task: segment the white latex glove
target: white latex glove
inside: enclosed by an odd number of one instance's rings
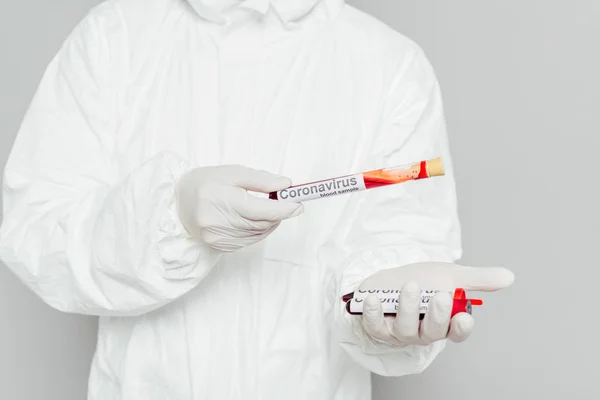
[[[480,291],[491,292],[511,286],[514,280],[514,273],[504,268],[493,267],[483,268],[467,267],[450,263],[432,262],[424,262],[379,271],[362,282],[358,289],[401,289],[396,317],[384,317],[381,303],[375,295],[369,295],[365,300],[362,317],[363,329],[375,340],[396,345],[427,345],[447,338],[455,342],[462,342],[472,334],[475,319],[468,313],[459,313],[450,319],[453,302],[451,293],[457,288],[462,288],[466,291]],[[419,320],[419,307],[421,290],[439,290],[447,291],[438,293],[434,296],[422,321]]]
[[[220,252],[232,252],[248,246],[264,239],[278,227],[282,220],[300,215],[304,210],[302,204],[281,202],[255,196],[247,191],[267,193],[288,188],[292,184],[289,179],[266,172],[235,165],[203,167],[192,170],[183,176],[177,184],[176,190],[177,206],[180,219],[187,231],[199,241]]]

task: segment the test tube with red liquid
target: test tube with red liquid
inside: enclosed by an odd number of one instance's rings
[[[444,166],[441,158],[435,158],[430,160],[426,160],[414,163],[391,168],[386,168],[314,182],[294,186],[281,190],[269,193],[269,199],[290,202],[301,202],[320,198],[324,198],[387,186],[444,175]]]
[[[346,310],[349,314],[356,315],[361,315],[363,311],[364,300],[370,295],[374,295],[379,298],[385,316],[395,316],[397,312],[398,302],[400,290],[382,289],[365,289],[344,295],[342,299],[346,304]],[[454,289],[451,317],[459,313],[464,312],[471,314],[473,306],[479,306],[483,304],[483,301],[479,299],[467,298],[466,291],[461,288]],[[422,290],[420,300],[420,314],[419,319],[423,319],[428,309],[431,300],[436,293],[441,292],[438,290]]]

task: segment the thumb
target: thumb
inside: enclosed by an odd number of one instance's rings
[[[227,175],[231,184],[250,191],[268,193],[284,189],[291,186],[291,180],[288,178],[270,173],[266,171],[233,165],[234,166],[228,166]]]
[[[456,286],[467,290],[489,292],[500,290],[509,287],[513,284],[515,277],[513,272],[505,268],[499,267],[479,267],[457,266],[453,273],[453,279]]]

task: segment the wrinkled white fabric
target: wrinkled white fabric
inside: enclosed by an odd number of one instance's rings
[[[377,270],[422,261],[454,261],[461,255],[453,173],[438,84],[429,62],[416,44],[369,16],[337,1],[248,1],[229,9],[198,1],[164,0],[117,0],[100,4],[76,27],[48,67],[22,125],[4,172],[4,218],[0,234],[0,257],[19,278],[49,305],[61,311],[100,316],[98,343],[92,367],[88,398],[96,400],[282,399],[365,400],[370,398],[370,372],[398,376],[422,372],[443,348],[445,342],[399,348],[371,341],[357,319],[345,313],[340,298]],[[216,256],[188,235],[175,211],[174,191],[179,178],[194,167],[237,164],[289,177],[299,183],[443,156],[447,176],[310,202],[301,216],[283,222],[266,240],[236,252]]]

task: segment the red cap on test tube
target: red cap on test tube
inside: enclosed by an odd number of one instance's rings
[[[454,293],[453,302],[453,306],[451,314],[451,317],[459,313],[464,312],[471,314],[472,306],[479,306],[483,304],[483,301],[479,299],[471,299],[467,298],[465,290],[461,288],[457,288]]]

